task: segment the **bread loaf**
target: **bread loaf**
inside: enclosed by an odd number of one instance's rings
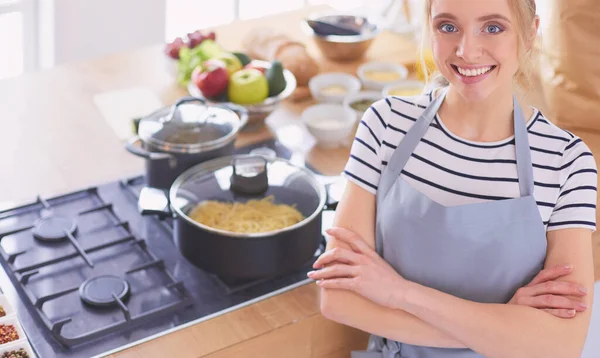
[[[307,86],[309,80],[319,72],[318,65],[314,60],[307,52],[304,44],[295,41],[285,34],[277,30],[269,28],[257,28],[246,35],[242,42],[245,51],[250,57],[267,61],[279,60],[285,68],[292,72],[296,78],[298,87]]]

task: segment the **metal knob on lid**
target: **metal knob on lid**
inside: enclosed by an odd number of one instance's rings
[[[261,156],[251,156],[253,157],[241,158],[236,158],[232,160],[233,173],[231,177],[231,190],[240,194],[253,195],[260,194],[266,191],[269,187],[267,171],[267,160]]]

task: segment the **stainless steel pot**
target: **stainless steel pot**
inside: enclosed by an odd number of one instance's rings
[[[146,159],[146,181],[149,186],[168,190],[176,177],[192,166],[214,158],[232,155],[235,141],[239,132],[246,124],[248,120],[248,111],[244,107],[232,104],[208,105],[205,100],[193,97],[187,97],[179,100],[172,106],[161,109],[142,119],[139,124],[138,135],[130,139],[125,146],[129,152]]]

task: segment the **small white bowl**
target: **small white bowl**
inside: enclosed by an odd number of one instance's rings
[[[373,91],[361,91],[359,93],[347,96],[344,100],[343,105],[356,113],[357,119],[360,120],[364,114],[367,108],[364,110],[356,109],[351,106],[354,102],[365,100],[372,101],[373,103],[384,98],[381,92]]]
[[[346,73],[337,73],[333,72],[331,73],[325,73],[317,75],[310,79],[308,85],[312,96],[319,102],[334,103],[342,103],[344,98],[348,95],[359,92],[361,87],[361,82],[356,77]],[[340,87],[345,91],[338,93],[333,92],[329,93],[322,92],[329,87]]]
[[[357,71],[357,73],[364,87],[368,89],[381,91],[386,86],[404,81],[408,76],[408,69],[404,66],[392,63],[374,62],[370,62],[360,66]],[[393,76],[398,78],[387,80],[381,80],[369,78],[368,73],[372,71],[381,72],[389,72]]]
[[[399,83],[386,86],[382,91],[382,95],[385,97],[392,96],[400,96],[405,97],[418,95],[423,93],[425,88],[425,83],[420,81],[407,80]],[[399,93],[394,93],[394,91],[402,91]]]
[[[335,148],[349,145],[351,141],[350,135],[352,134],[356,120],[356,114],[351,108],[338,104],[323,103],[311,106],[304,110],[301,116],[301,120],[306,126],[308,130],[315,138],[319,146],[326,148]]]
[[[17,351],[22,348],[28,354],[30,358],[34,358],[38,357],[34,353],[32,348],[27,340],[16,340],[18,341],[13,341],[0,346],[0,356],[5,353],[7,353],[13,351]]]

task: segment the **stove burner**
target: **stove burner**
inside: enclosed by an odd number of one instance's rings
[[[50,216],[39,218],[35,223],[32,231],[34,236],[38,239],[44,241],[59,241],[67,238],[67,232],[72,235],[74,234],[77,229],[76,222],[73,220],[66,217],[50,215]]]
[[[89,305],[101,307],[109,307],[117,304],[117,303],[112,294],[113,293],[122,301],[129,295],[130,291],[129,283],[125,280],[119,277],[111,275],[103,275],[90,278],[82,283],[79,289],[79,293],[82,300]]]

